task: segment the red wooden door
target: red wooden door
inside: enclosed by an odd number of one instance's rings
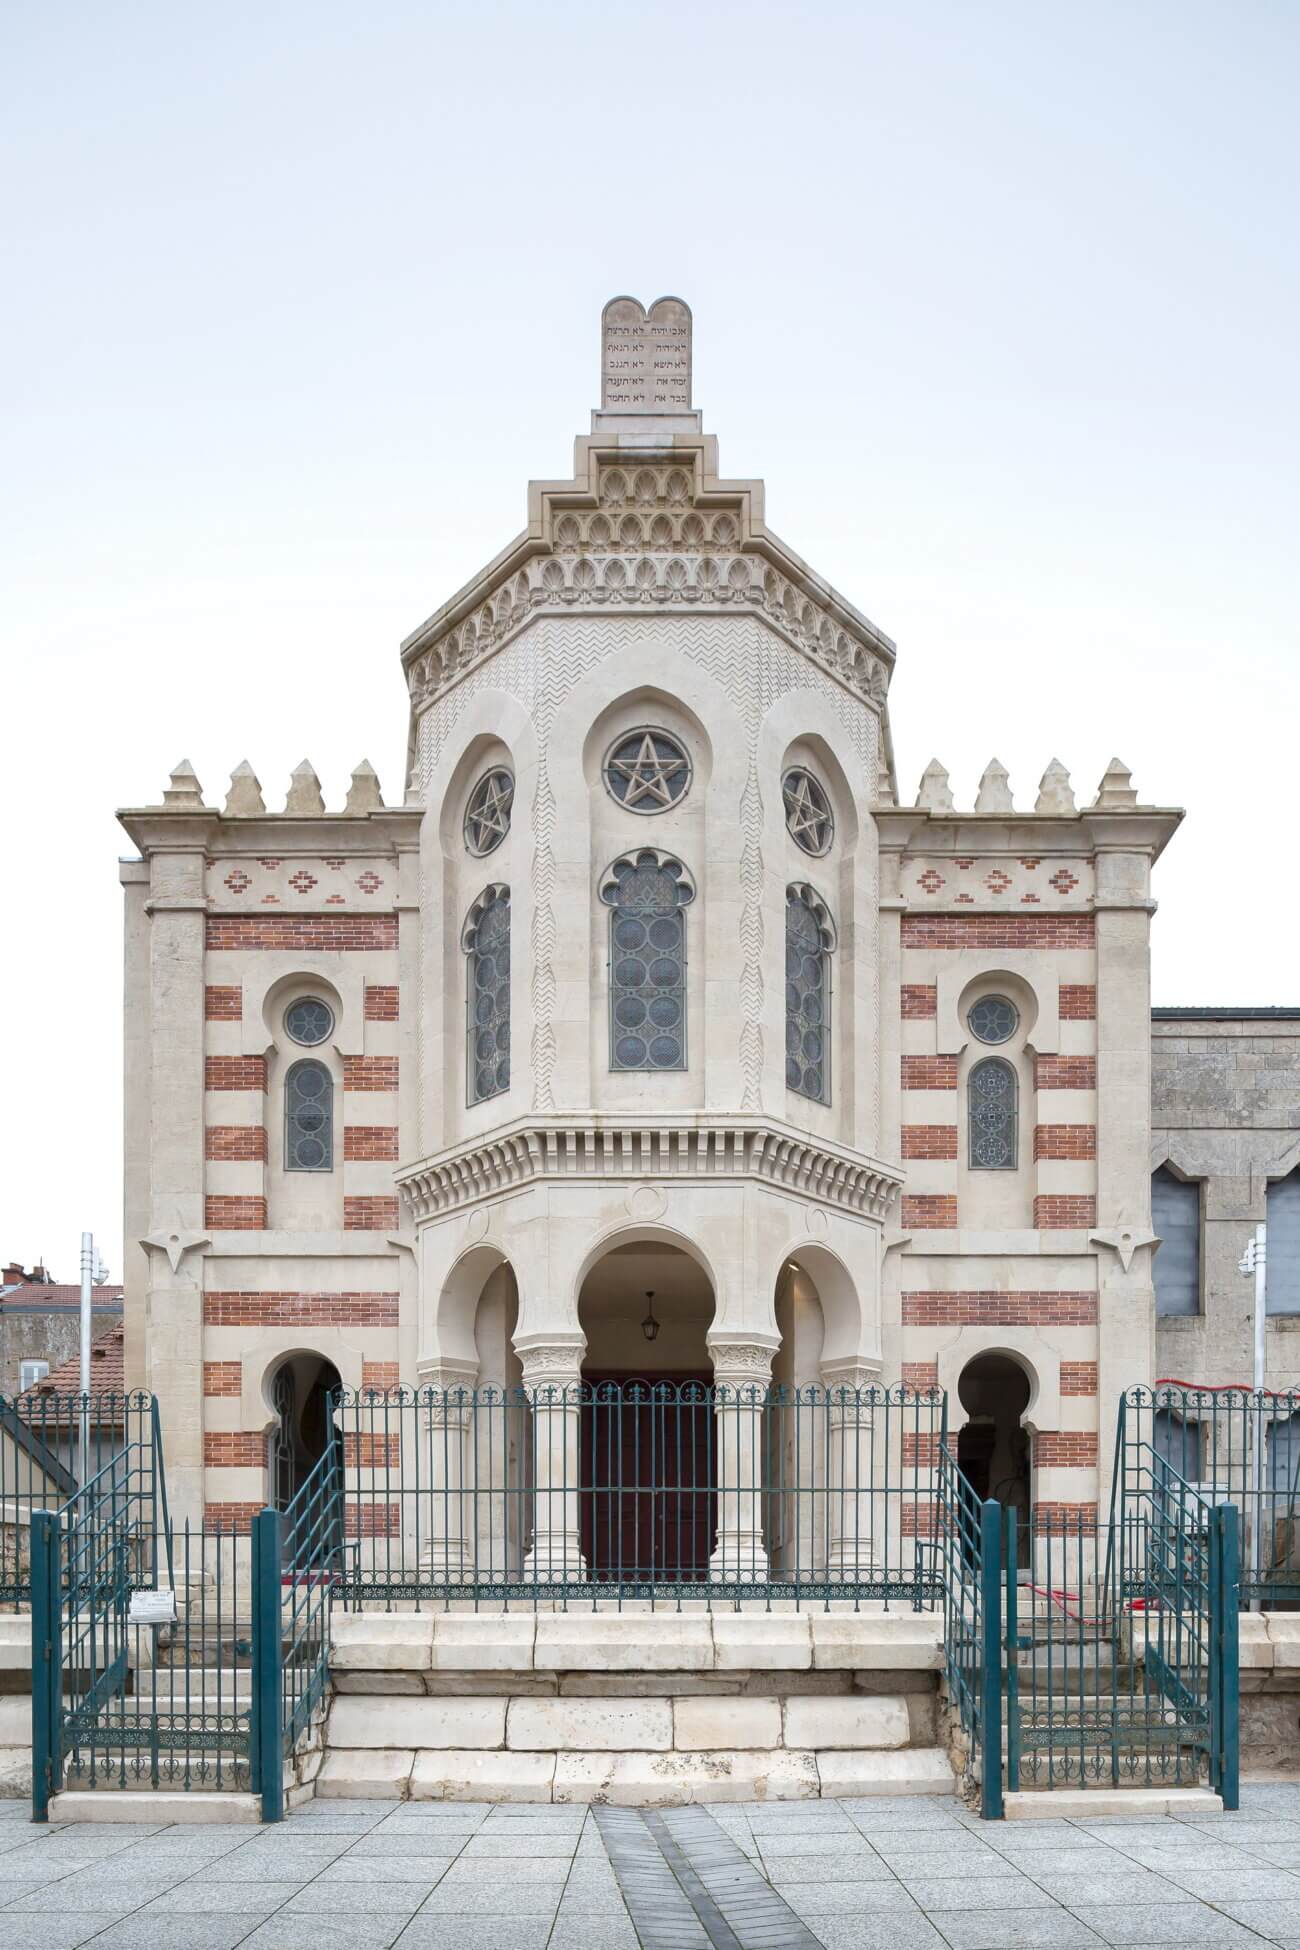
[[[582,1409],[581,1526],[583,1551],[595,1579],[614,1581],[699,1581],[705,1577],[716,1534],[716,1502],[711,1375],[644,1376],[588,1375],[589,1397]]]

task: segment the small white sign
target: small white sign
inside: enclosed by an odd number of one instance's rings
[[[155,1625],[172,1624],[178,1620],[174,1592],[169,1588],[160,1588],[156,1590],[138,1590],[131,1593],[127,1623],[141,1625]]]

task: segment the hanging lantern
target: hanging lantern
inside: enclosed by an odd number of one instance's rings
[[[660,1330],[660,1324],[654,1314],[653,1307],[654,1291],[649,1289],[645,1295],[648,1306],[647,1314],[641,1324],[641,1330],[646,1341],[651,1344],[657,1337]]]

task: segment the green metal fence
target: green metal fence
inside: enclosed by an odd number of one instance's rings
[[[1240,1513],[1242,1566],[1241,1593],[1243,1603],[1292,1605],[1300,1601],[1300,1391],[1257,1391],[1233,1386],[1200,1388],[1165,1380],[1152,1388],[1130,1388],[1121,1401],[1117,1466],[1123,1497],[1140,1497],[1149,1483],[1153,1457],[1167,1463],[1210,1504],[1232,1503]]]
[[[942,1598],[933,1554],[933,1509],[945,1401],[939,1390],[757,1387],[732,1389],[695,1382],[586,1384],[568,1388],[471,1388],[343,1392],[333,1407],[343,1478],[342,1591],[348,1602],[560,1604],[789,1602],[798,1605],[881,1600],[932,1608]]]
[[[94,1393],[88,1396],[61,1396],[34,1390],[16,1397],[0,1396],[0,1607],[18,1611],[31,1602],[31,1530],[34,1516],[62,1508],[82,1485],[98,1478],[113,1458],[126,1451],[135,1456],[137,1472],[152,1473],[161,1454],[156,1403],[149,1394]]]
[[[979,1500],[945,1443],[941,1445],[935,1532],[935,1555],[943,1592],[945,1635],[945,1666],[950,1702],[964,1734],[967,1777],[978,1785],[981,1812],[986,1818],[999,1819],[1003,1812],[1003,1737],[1002,1570],[1005,1524],[1003,1508],[994,1500]],[[1014,1687],[1014,1668],[1007,1676]]]

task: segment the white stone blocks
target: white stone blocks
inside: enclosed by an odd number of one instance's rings
[[[426,1614],[374,1614],[362,1613],[335,1615],[331,1631],[330,1666],[336,1670],[421,1671],[431,1668],[434,1619]]]
[[[409,1749],[451,1746],[458,1748],[500,1748],[505,1742],[506,1701],[505,1697],[431,1696],[390,1698],[344,1694],[335,1699],[329,1719],[328,1742],[331,1749]]]
[[[62,1792],[51,1798],[48,1811],[50,1823],[120,1823],[252,1825],[261,1821],[260,1797],[249,1793],[218,1791],[133,1790],[115,1793],[98,1790]]]
[[[555,1753],[490,1752],[436,1749],[417,1753],[410,1779],[410,1797],[414,1800],[459,1800],[501,1802],[550,1802],[557,1763]]]
[[[629,1614],[574,1613],[545,1615],[537,1617],[533,1664],[535,1670],[664,1671],[695,1671],[712,1669],[714,1661],[713,1619],[661,1613]]]
[[[822,1797],[846,1796],[940,1795],[956,1793],[957,1785],[951,1761],[939,1747],[887,1750],[819,1750],[815,1758]]]
[[[811,1631],[814,1667],[822,1669],[845,1668],[873,1670],[941,1670],[943,1658],[942,1621],[938,1616],[903,1612],[883,1614],[810,1614],[808,1621]]]
[[[820,1789],[814,1755],[777,1750],[655,1754],[561,1754],[557,1757],[553,1793],[555,1802],[642,1806],[680,1806],[695,1802],[815,1799]]]
[[[29,1614],[0,1618],[0,1670],[12,1670],[29,1671],[31,1667],[31,1618]]]
[[[1008,1793],[1005,1797],[1006,1820],[1052,1819],[1081,1820],[1128,1815],[1143,1822],[1165,1814],[1194,1818],[1223,1812],[1221,1797],[1207,1789],[1106,1789],[1034,1791]]]
[[[904,1747],[909,1737],[909,1719],[905,1700],[899,1697],[805,1697],[795,1696],[787,1698],[784,1705],[784,1740],[787,1747],[873,1749]]]
[[[463,1616],[451,1614],[439,1616],[434,1622],[432,1649],[432,1669],[438,1671],[506,1671],[514,1673],[532,1671],[537,1619],[533,1614],[504,1613]]]
[[[782,1740],[781,1701],[775,1697],[724,1697],[704,1695],[673,1700],[673,1746],[680,1751],[767,1749],[779,1747]]]
[[[812,1643],[809,1617],[805,1614],[749,1614],[717,1613],[712,1620],[715,1670],[805,1670],[812,1665]]]
[[[569,1698],[527,1698],[511,1700],[507,1720],[507,1745],[514,1750],[668,1751],[673,1746],[673,1705],[668,1699]]]
[[[338,1750],[328,1752],[315,1782],[315,1795],[325,1798],[404,1799],[416,1756],[413,1749],[392,1749],[372,1748],[361,1750]]]

